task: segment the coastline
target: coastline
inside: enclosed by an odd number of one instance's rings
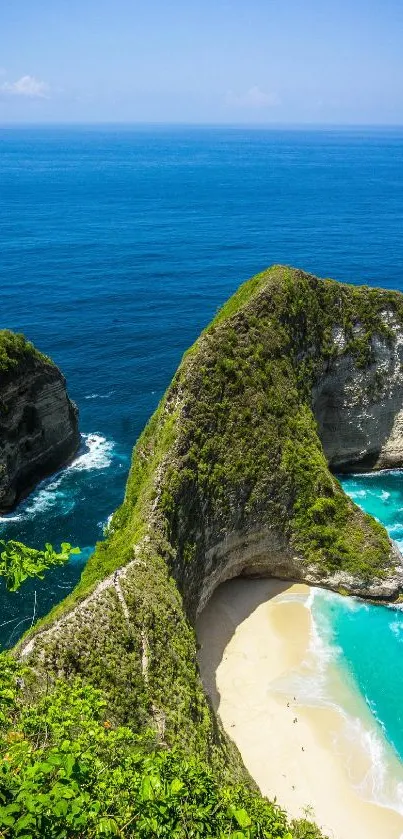
[[[315,820],[330,839],[398,839],[403,836],[403,813],[362,798],[356,787],[364,785],[371,772],[371,757],[358,738],[346,738],[346,719],[336,705],[313,703],[304,695],[304,683],[315,678],[311,644],[314,628],[309,602],[310,587],[298,584],[291,585],[279,580],[249,580],[239,578],[226,583],[217,590],[199,619],[197,629],[200,644],[199,661],[203,682],[227,732],[235,742],[250,773],[265,796],[276,800],[294,818],[306,816]],[[390,757],[400,775],[403,770],[397,758]],[[348,690],[339,675],[341,692]]]

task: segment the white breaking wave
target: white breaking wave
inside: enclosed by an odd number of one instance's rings
[[[362,698],[374,721],[368,713],[368,720],[363,708],[363,718],[353,711],[360,696],[351,680],[349,692],[345,691],[347,674],[343,672],[342,677],[345,695],[343,699],[335,695],[335,688],[340,682],[340,658],[342,651],[335,642],[330,621],[324,612],[314,608],[316,598],[330,602],[338,600],[340,596],[333,592],[312,588],[303,603],[311,615],[311,630],[309,646],[305,659],[300,668],[277,680],[272,689],[282,694],[293,695],[302,706],[318,706],[331,708],[339,713],[342,724],[340,732],[334,735],[334,748],[342,754],[352,783],[361,797],[376,804],[393,809],[403,815],[403,780],[393,774],[391,759],[392,752],[382,725],[366,696]],[[368,769],[363,777],[357,778],[353,763],[349,766],[349,754],[355,754],[349,743],[361,747],[368,760]],[[344,598],[343,607],[353,611],[371,607],[354,598]],[[392,629],[396,633],[403,632],[403,622],[397,618]],[[334,681],[336,672],[339,677]]]
[[[38,487],[26,500],[22,501],[16,511],[9,515],[0,516],[0,524],[6,525],[10,523],[34,518],[38,514],[45,513],[56,507],[60,516],[68,514],[74,507],[77,499],[79,488],[76,484],[72,485],[71,478],[71,472],[86,472],[106,469],[111,465],[114,454],[114,442],[97,433],[81,435],[82,439],[82,446],[77,457],[64,469],[51,479],[46,479]]]
[[[330,626],[325,619],[319,626],[312,607],[315,597],[319,596],[331,601],[338,599],[339,595],[329,592],[312,590],[312,595],[307,599],[306,606],[311,609],[312,623],[311,638],[309,651],[316,661],[313,668],[314,676],[304,680],[308,683],[301,699],[304,704],[324,704],[337,710],[343,719],[343,741],[359,744],[369,760],[369,767],[364,777],[356,785],[356,789],[362,797],[379,805],[391,808],[403,815],[403,784],[394,778],[390,769],[389,746],[384,728],[367,696],[363,698],[372,715],[374,723],[365,722],[335,701],[331,694],[329,679],[329,667],[336,665],[341,650],[333,643]],[[346,598],[342,605],[354,611],[358,609],[370,609],[369,605],[352,598]],[[399,634],[403,627],[403,621],[396,620],[391,630]],[[335,739],[335,746],[345,753],[345,747]]]
[[[368,491],[363,489],[357,490],[353,490],[345,489],[346,494],[353,500],[357,498],[363,498],[367,496],[368,492]]]
[[[108,399],[113,395],[114,391],[115,390],[112,390],[105,394],[97,394],[99,393],[90,394],[84,397],[86,400],[99,399]]]
[[[365,725],[359,717],[352,717],[341,710],[344,722],[344,738],[353,743],[358,743],[369,758],[369,766],[367,772],[360,782],[355,785],[357,790],[362,797],[379,805],[393,809],[403,815],[403,782],[398,782],[392,775],[388,766],[389,762],[385,740],[386,734],[378,730],[375,725],[372,729]],[[374,709],[371,710],[381,730],[382,726],[374,713]],[[367,701],[368,706],[371,707],[370,703]]]
[[[111,464],[113,456],[114,442],[108,440],[100,434],[95,433],[91,434],[83,434],[82,438],[84,441],[85,451],[77,456],[68,467],[66,471],[77,470],[77,471],[108,468]]]

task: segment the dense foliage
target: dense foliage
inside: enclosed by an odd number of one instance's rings
[[[225,839],[319,839],[321,833],[306,821],[290,826],[283,811],[244,787],[223,785],[218,782],[209,767],[195,757],[189,757],[176,750],[158,749],[154,731],[137,736],[129,727],[115,727],[108,717],[103,694],[77,679],[72,683],[58,682],[35,704],[20,700],[23,690],[28,691],[24,669],[4,654],[0,658],[0,835],[6,839],[89,839],[93,837],[136,837],[140,839]]]
[[[371,362],[373,336],[380,336],[391,342],[393,334],[382,317],[386,308],[402,321],[403,314],[401,294],[374,289],[345,286],[329,280],[323,281],[293,269],[275,268],[246,282],[224,307],[180,367],[174,384],[184,397],[175,447],[166,470],[162,498],[170,539],[188,564],[190,547],[201,563],[204,546],[197,534],[200,520],[223,534],[260,522],[287,536],[302,565],[316,567],[322,574],[346,571],[366,580],[384,576],[390,568],[390,545],[385,530],[351,502],[327,467],[312,409],[312,391],[326,364],[344,352],[350,354],[360,370]],[[332,336],[341,328],[346,344],[341,348]]]
[[[14,333],[6,329],[0,331],[0,377],[14,371],[18,366],[32,360],[37,359],[51,363],[49,359],[37,350],[32,343],[28,341],[21,333]]]
[[[68,543],[62,543],[60,551],[56,552],[48,542],[43,550],[35,549],[15,540],[4,541],[0,539],[0,576],[4,577],[9,591],[16,591],[26,579],[36,577],[43,579],[44,572],[53,566],[65,564],[69,559],[71,555],[80,553],[80,548],[74,548]]]

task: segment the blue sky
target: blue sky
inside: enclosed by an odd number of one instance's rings
[[[258,123],[403,124],[403,0],[247,0],[59,0],[0,0],[0,122],[115,122]]]

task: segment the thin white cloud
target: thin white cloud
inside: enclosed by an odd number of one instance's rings
[[[30,75],[26,75],[12,83],[7,81],[0,85],[0,91],[11,96],[19,96],[33,99],[36,98],[48,98],[49,94],[49,86],[46,82],[41,81]]]
[[[239,94],[232,91],[228,91],[226,97],[226,104],[233,107],[253,109],[262,109],[270,107],[274,107],[280,104],[280,100],[277,94],[273,92],[269,93],[264,92],[256,85],[248,89],[246,92]]]

